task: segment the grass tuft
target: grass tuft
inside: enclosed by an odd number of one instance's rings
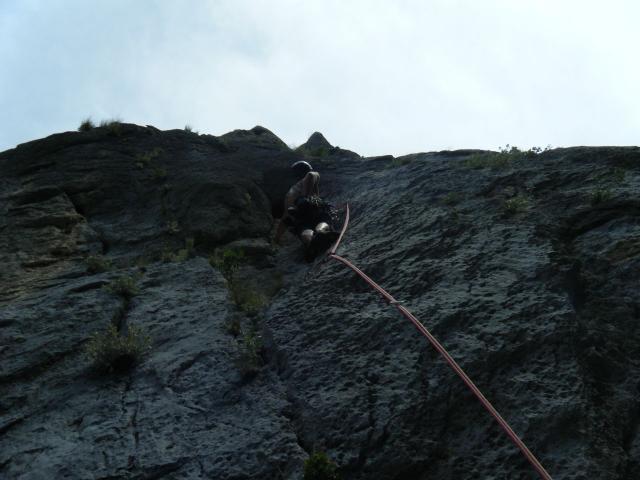
[[[225,329],[227,333],[236,337],[237,337],[241,334],[242,330],[241,322],[239,316],[233,315],[226,320],[225,325]]]
[[[122,276],[114,280],[104,287],[109,292],[120,296],[127,300],[129,300],[140,293],[134,278],[130,276]]]
[[[508,199],[504,203],[504,210],[506,214],[512,215],[526,211],[529,207],[529,201],[527,197],[520,195]]]
[[[185,239],[185,244],[184,248],[180,249],[175,253],[167,248],[161,252],[160,260],[165,263],[178,262],[183,262],[195,256],[194,238],[190,237]]]
[[[234,303],[245,313],[250,316],[254,316],[263,308],[268,304],[268,300],[266,296],[257,292],[251,287],[244,285],[239,285],[238,282],[231,282],[230,287],[231,292]]]
[[[120,119],[111,119],[107,120],[100,121],[99,127],[106,129],[108,135],[118,137],[122,135],[122,123]]]
[[[177,220],[170,220],[166,222],[166,227],[167,231],[170,235],[174,235],[180,232],[181,229]]]
[[[337,465],[323,452],[314,452],[304,463],[304,471],[303,480],[338,480],[341,478],[338,472]]]
[[[163,149],[158,147],[153,149],[137,155],[135,159],[136,164],[139,168],[143,168],[148,166],[149,164],[163,153]]]
[[[105,272],[111,269],[112,265],[111,260],[100,255],[96,255],[94,256],[89,256],[85,261],[87,267],[87,271],[92,274]]]
[[[606,202],[612,198],[612,192],[608,189],[596,189],[595,191],[591,192],[589,196],[590,204],[593,206]]]
[[[95,371],[100,373],[123,372],[128,370],[138,363],[142,358],[150,349],[150,338],[141,329],[130,325],[126,336],[121,335],[113,324],[110,324],[106,331],[93,333],[86,347],[86,353]]]
[[[92,122],[91,118],[87,118],[83,120],[78,128],[79,133],[80,132],[85,132],[93,130],[95,127],[94,123]]]
[[[263,347],[262,338],[255,331],[251,331],[244,334],[242,340],[239,344],[239,355],[237,361],[238,367],[243,377],[249,377],[257,374],[264,363],[262,355],[263,351]]]
[[[157,166],[152,169],[151,173],[151,177],[152,179],[157,181],[166,179],[168,174],[166,169],[165,168]]]
[[[218,269],[226,279],[230,282],[232,281],[233,274],[246,259],[243,249],[224,248],[226,249],[218,250],[213,255],[209,257],[209,262],[213,267]]]
[[[445,205],[454,206],[458,204],[462,199],[462,195],[458,192],[453,191],[446,194],[446,195],[442,197],[441,202]]]
[[[464,161],[464,166],[468,168],[477,169],[485,168],[496,169],[501,169],[509,167],[512,162],[524,159],[531,159],[536,157],[542,153],[546,152],[550,147],[545,148],[544,150],[539,147],[533,147],[528,150],[522,150],[515,146],[511,146],[508,144],[504,147],[500,147],[499,152],[492,152],[474,153]]]

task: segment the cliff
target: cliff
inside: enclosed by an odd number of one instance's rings
[[[215,136],[113,123],[84,132],[65,132],[0,153],[0,477],[9,478],[187,479],[302,478],[303,461],[316,449],[328,453],[346,479],[536,478],[534,472],[455,375],[409,323],[389,308],[356,276],[337,262],[304,263],[299,243],[291,237],[278,249],[269,242],[282,197],[292,181],[287,166],[304,157],[322,174],[321,191],[337,205],[349,202],[353,218],[340,251],[386,288],[430,328],[535,453],[555,479],[634,479],[640,463],[639,413],[640,357],[638,281],[640,277],[640,149],[633,147],[568,148],[537,152],[460,151],[366,158],[330,145],[320,133],[294,152],[265,127]],[[111,324],[124,336],[134,327],[148,336],[149,349],[121,367],[96,372],[86,349]]]

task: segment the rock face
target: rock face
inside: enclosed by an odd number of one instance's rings
[[[333,147],[320,132],[314,132],[305,143],[300,148],[306,149],[323,148],[329,149]]]
[[[335,147],[320,156],[304,149],[294,152],[263,126],[218,137],[120,124],[85,132],[58,134],[0,154],[0,393],[0,478],[302,479],[303,462],[315,450],[325,451],[338,465],[345,479],[418,479],[537,478],[534,471],[443,361],[409,323],[382,302],[357,276],[335,261],[306,264],[295,238],[275,250],[268,240],[289,182],[288,165],[308,154],[321,174],[323,193],[338,204],[349,203],[353,217],[340,251],[410,308],[441,341],[556,479],[635,479],[640,465],[640,353],[638,284],[640,279],[640,148],[569,148],[528,155],[460,151],[365,159]],[[152,347],[137,366],[123,373],[95,374],[84,350],[92,334],[112,324],[123,334],[133,325],[148,333]],[[138,287],[129,297],[106,287],[125,276]],[[87,270],[90,255],[111,263],[109,268]],[[223,260],[226,251],[245,253],[231,269]],[[264,346],[249,347],[260,336]]]
[[[336,146],[332,146],[324,136],[319,132],[314,132],[305,143],[297,148],[296,151],[312,158],[317,161],[321,161],[329,159],[334,161],[341,158],[358,159],[361,157],[356,153]]]

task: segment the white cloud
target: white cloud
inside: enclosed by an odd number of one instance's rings
[[[635,56],[640,34],[635,25],[640,9],[633,1],[602,2],[549,0],[421,1],[237,1],[181,2],[112,0],[100,3],[71,0],[58,2],[5,0],[0,5],[0,111],[0,149],[62,130],[74,129],[87,114],[98,120],[117,115],[126,121],[178,129],[188,123],[201,132],[220,134],[233,129],[264,125],[289,143],[301,144],[312,131],[321,130],[332,143],[369,155],[434,150],[444,148],[493,148],[506,143],[522,145],[637,144],[640,124],[640,98],[636,93],[640,72]]]

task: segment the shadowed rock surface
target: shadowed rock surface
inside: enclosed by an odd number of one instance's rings
[[[614,147],[557,149],[534,155],[494,155],[471,150],[369,158],[330,145],[319,133],[294,152],[267,129],[238,130],[219,137],[119,124],[86,132],[57,134],[0,154],[0,461],[0,478],[198,479],[300,479],[304,461],[314,449],[328,452],[346,479],[497,479],[536,478],[535,473],[455,375],[410,324],[382,302],[359,278],[337,262],[304,263],[296,239],[276,249],[268,242],[289,183],[288,164],[306,157],[321,174],[323,193],[338,204],[350,203],[353,219],[340,251],[398,298],[430,328],[556,479],[635,479],[640,465],[640,353],[638,284],[640,279],[640,149]],[[142,328],[151,338],[151,349],[137,366],[123,373],[95,374],[84,351],[91,335],[113,323],[124,335],[130,325]],[[138,286],[130,299],[104,288],[125,275]],[[227,271],[217,259],[230,250],[245,252],[238,265]],[[86,263],[90,255],[111,261],[111,269],[90,274]],[[245,360],[252,330],[264,338],[251,365]]]

